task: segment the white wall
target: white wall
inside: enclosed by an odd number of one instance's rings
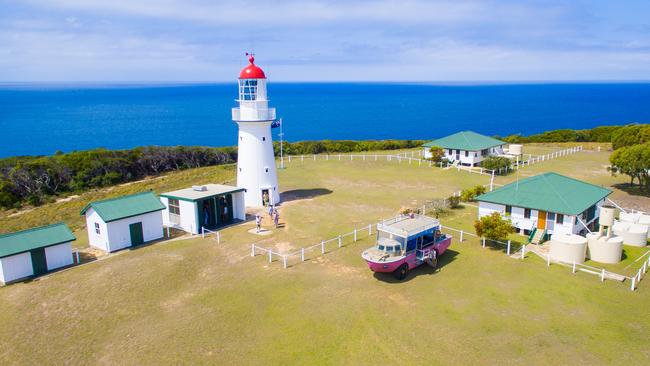
[[[33,269],[30,252],[27,252],[7,257],[0,258],[0,281],[5,283],[23,278],[28,277],[33,275]]]
[[[245,198],[245,206],[262,206],[262,187],[266,188],[269,187],[269,194],[272,195],[271,199],[275,204],[280,202],[277,174],[276,170],[275,159],[273,152],[271,128],[270,129],[271,121],[264,122],[238,122],[239,126],[238,156],[237,171],[237,186],[246,189]]]
[[[245,196],[244,192],[237,192],[232,194],[233,198],[233,216],[235,219],[244,220],[246,219],[245,206]]]
[[[525,209],[521,207],[512,207],[510,217],[508,217],[514,226],[520,229],[532,230],[537,227],[537,223],[539,212],[538,210],[531,210],[530,218],[525,218],[524,213]],[[576,219],[572,216],[568,215],[564,215],[563,223],[561,224],[556,223],[557,219],[557,215],[556,213],[553,225],[550,225],[549,213],[547,211],[547,217],[546,228],[550,234],[557,233],[578,233],[580,230],[575,231],[574,223]],[[487,202],[479,202],[479,218],[486,216],[494,212],[498,212],[505,217],[505,205],[496,204]]]
[[[87,232],[89,240],[89,245],[100,249],[108,252],[108,239],[107,226],[97,213],[96,213],[92,207],[86,211],[86,222]],[[99,223],[100,229],[100,234],[97,234],[95,230],[95,223]]]
[[[451,161],[456,161],[456,152],[459,151],[459,163],[466,165],[474,165],[478,164],[482,161],[489,156],[496,155],[503,153],[503,146],[496,146],[498,147],[489,148],[487,156],[481,156],[481,151],[467,151],[467,156],[465,156],[466,150],[451,149],[451,155],[449,149],[443,149],[445,158]],[[430,157],[431,155],[430,151],[425,147],[425,157]]]
[[[162,212],[163,225],[180,228],[184,231],[191,233],[198,234],[199,232],[199,228],[197,224],[197,203],[188,201],[179,200],[180,217],[180,223],[176,224],[172,224],[170,220],[170,215],[168,207],[169,203],[167,197],[160,197],[161,201],[165,207],[165,208]]]
[[[108,251],[112,252],[121,249],[131,246],[129,225],[138,222],[142,222],[144,242],[146,242],[159,239],[163,237],[162,211],[157,211],[149,213],[127,218],[107,223],[108,240]]]
[[[54,246],[46,247],[45,251],[47,266],[47,270],[52,270],[73,264],[72,251],[72,242],[68,242],[60,244]]]

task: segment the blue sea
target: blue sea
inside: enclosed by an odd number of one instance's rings
[[[607,124],[650,123],[650,83],[479,84],[349,83],[270,83],[268,88],[269,98],[283,121],[285,139],[292,141],[324,139],[432,139],[461,130],[473,130],[487,135],[530,134],[561,128],[583,129]],[[237,87],[235,82],[220,84],[115,84],[111,85],[91,84],[64,85],[50,84],[0,84],[0,156],[53,154],[57,149],[65,152],[100,147],[116,149],[147,145],[184,145],[227,146],[236,144],[236,126],[231,120],[231,108],[236,106]]]

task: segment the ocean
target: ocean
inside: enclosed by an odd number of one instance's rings
[[[531,134],[559,128],[583,129],[608,124],[650,123],[650,83],[477,84],[373,83],[270,83],[268,89],[270,104],[283,119],[284,138],[289,141],[332,139],[432,139],[463,130],[472,130],[486,135]],[[147,145],[184,145],[225,146],[236,145],[236,124],[231,121],[231,108],[236,106],[237,86],[235,82],[219,84],[75,84],[0,84],[0,157],[19,155],[42,155],[103,147],[111,150]]]

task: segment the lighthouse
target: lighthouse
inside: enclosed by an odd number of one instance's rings
[[[238,107],[232,109],[232,119],[239,127],[238,142],[237,186],[245,189],[245,206],[250,207],[256,207],[268,204],[274,205],[280,202],[278,183],[272,140],[271,127],[276,118],[275,108],[269,108],[266,87],[267,80],[264,71],[254,63],[254,58],[251,53],[248,59],[250,64],[241,70],[238,81]]]

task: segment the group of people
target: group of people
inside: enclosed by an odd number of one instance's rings
[[[273,205],[269,205],[268,208],[268,214],[277,229],[279,226],[279,213],[277,209]],[[255,218],[257,231],[259,233],[261,229],[262,220],[262,216],[258,214]]]

